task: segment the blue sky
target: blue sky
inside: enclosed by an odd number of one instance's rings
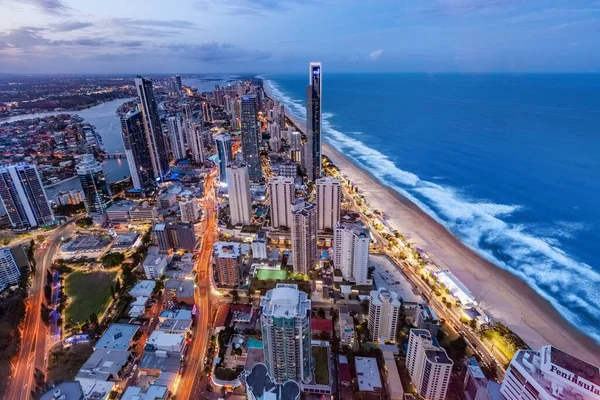
[[[327,71],[354,72],[600,72],[600,0],[317,0],[147,0],[141,1],[103,0],[0,0],[0,72],[69,73],[191,73],[238,72],[257,73],[306,71],[308,60],[322,61]]]

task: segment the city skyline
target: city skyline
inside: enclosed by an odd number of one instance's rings
[[[600,70],[600,43],[593,38],[600,25],[600,5],[597,0],[584,0],[576,3],[560,0],[522,2],[503,0],[447,0],[409,1],[399,4],[387,0],[375,3],[352,1],[326,0],[299,2],[230,0],[216,3],[205,0],[187,0],[168,8],[158,1],[148,1],[140,11],[135,4],[122,4],[109,0],[101,5],[77,0],[27,1],[1,0],[0,12],[7,17],[0,22],[0,72],[46,73],[191,73],[225,71],[233,73],[286,72],[303,72],[306,59],[320,59],[330,72],[523,72],[595,72]],[[260,21],[269,21],[263,28],[242,36],[237,29],[218,29],[223,26],[244,26]],[[307,31],[299,21],[308,19],[315,28]]]

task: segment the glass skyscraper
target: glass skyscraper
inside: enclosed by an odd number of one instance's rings
[[[103,223],[106,218],[106,209],[112,205],[112,194],[110,190],[108,182],[105,177],[102,167],[92,154],[85,154],[79,157],[77,167],[77,171],[85,197],[85,205],[88,216],[92,218],[97,223]]]
[[[123,143],[130,171],[134,188],[139,190],[154,186],[153,168],[150,154],[151,152],[144,128],[142,112],[138,111],[134,111],[126,115],[121,118],[121,127]]]
[[[10,221],[11,225],[14,229],[27,229],[45,225],[54,221],[54,215],[51,208],[36,165],[21,163],[20,164],[0,166],[0,196]]]
[[[306,156],[304,162],[304,167],[309,178],[314,181],[321,176],[321,135],[322,109],[321,100],[322,84],[321,80],[322,76],[322,70],[321,63],[311,61],[309,71],[309,84],[306,89],[307,143]]]
[[[136,77],[135,81],[144,123],[144,127],[150,148],[150,156],[153,168],[154,178],[162,180],[167,175],[169,168],[169,164],[168,153],[163,132],[162,131],[158,109],[153,90],[153,85],[151,80],[140,77]]]
[[[230,134],[220,134],[215,137],[215,140],[217,149],[217,153],[219,160],[219,179],[221,183],[227,183],[227,168],[233,160],[231,138]]]
[[[249,176],[250,181],[259,182],[263,180],[263,176],[262,171],[259,152],[259,145],[262,138],[259,139],[261,133],[258,127],[257,112],[257,99],[255,95],[249,95],[241,97],[241,127],[242,149],[243,156],[248,168]]]

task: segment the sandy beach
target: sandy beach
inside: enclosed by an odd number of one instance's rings
[[[517,277],[491,263],[465,245],[445,228],[408,199],[382,183],[370,173],[356,166],[328,144],[322,143],[323,154],[330,158],[347,178],[357,185],[372,206],[385,212],[392,227],[397,230],[409,241],[426,252],[436,265],[449,270],[467,286],[483,307],[494,319],[503,323],[522,338],[531,348],[538,349],[544,345],[551,344],[569,353],[596,365],[600,365],[600,347],[595,341],[578,330],[562,317],[553,306]],[[286,114],[301,130],[305,130],[305,126],[286,110]]]

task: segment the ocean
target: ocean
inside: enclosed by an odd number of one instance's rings
[[[375,74],[331,74],[323,76],[323,139],[345,154],[356,164],[368,170],[382,182],[410,199],[483,257],[519,277],[550,302],[567,320],[600,343],[600,152],[600,75],[527,75],[483,74],[479,75]],[[298,118],[305,119],[305,91],[309,77],[302,75],[268,75],[263,77],[266,88]]]

